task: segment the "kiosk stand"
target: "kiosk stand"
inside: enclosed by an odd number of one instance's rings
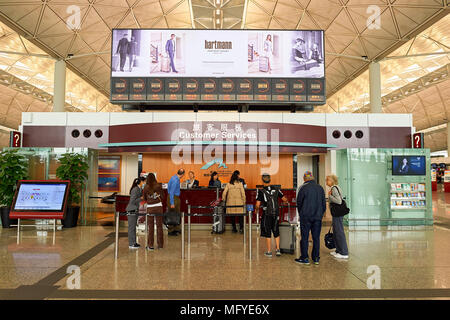
[[[437,191],[437,180],[436,173],[437,175],[436,169],[432,169],[431,172],[431,183],[432,191]]]
[[[68,194],[70,186],[70,181],[66,180],[19,180],[17,188],[13,200],[10,213],[10,218],[18,220],[17,227],[17,242],[19,245],[21,226],[37,226],[36,224],[30,225],[21,225],[21,219],[46,219],[53,220],[53,243],[55,242],[56,234],[56,219],[64,219],[64,214],[66,210]]]
[[[450,170],[445,170],[444,177],[444,191],[447,192],[445,193],[450,192]]]

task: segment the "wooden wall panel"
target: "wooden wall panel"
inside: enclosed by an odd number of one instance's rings
[[[143,159],[142,168],[144,172],[156,172],[158,181],[165,183],[169,181],[170,177],[174,175],[179,168],[184,168],[187,173],[191,170],[195,172],[196,177],[199,181],[201,186],[207,186],[209,181],[209,176],[211,172],[216,171],[219,173],[219,179],[224,183],[228,183],[232,173],[235,170],[240,170],[241,177],[245,179],[248,188],[254,188],[261,183],[260,167],[267,167],[267,165],[255,164],[249,164],[247,160],[245,164],[232,164],[226,163],[227,168],[218,168],[218,163],[205,170],[199,169],[205,164],[184,164],[178,165],[172,162],[170,153],[148,153],[143,155]],[[283,188],[293,188],[293,163],[292,154],[279,154],[279,168],[277,174],[272,175],[272,184],[281,184]],[[185,179],[189,179],[186,173]]]

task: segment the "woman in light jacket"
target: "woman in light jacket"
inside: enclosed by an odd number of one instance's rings
[[[147,177],[146,185],[143,192],[143,198],[147,203],[147,214],[158,214],[158,216],[148,216],[148,241],[146,249],[152,251],[154,250],[154,223],[156,219],[157,237],[157,241],[158,249],[163,249],[163,220],[162,191],[162,184],[157,182],[155,175],[153,173],[149,173]]]
[[[130,199],[128,204],[126,210],[128,214],[127,219],[128,217],[128,229],[129,249],[137,249],[141,246],[136,242],[136,231],[137,219],[138,217],[136,213],[138,213],[140,203],[142,199],[142,187],[145,181],[145,177],[141,177],[134,179],[132,186],[130,189]]]
[[[227,206],[243,206],[241,207],[226,208],[226,214],[240,214],[245,213],[245,208],[246,200],[245,191],[243,185],[240,181],[240,173],[237,169],[236,171],[234,171],[228,184],[226,184],[225,188],[222,194],[222,198],[225,202]],[[231,217],[233,228],[233,233],[237,233],[236,224],[236,217]],[[243,216],[239,216],[240,233],[243,233]]]
[[[343,224],[343,216],[339,217],[332,217],[333,236],[336,248],[336,251],[332,251],[331,253],[335,258],[342,259],[348,259],[348,249]],[[329,203],[341,204],[343,199],[342,195],[342,191],[338,184],[338,179],[336,175],[330,175],[326,177],[326,185],[331,188],[328,194],[329,199]]]

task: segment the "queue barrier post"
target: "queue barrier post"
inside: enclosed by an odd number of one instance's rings
[[[243,214],[244,214],[242,218],[243,218],[243,228],[244,234],[242,235],[244,235],[243,239],[244,251],[245,253],[246,238],[247,234],[246,229],[247,225],[246,220],[246,207],[244,204],[243,209]]]
[[[121,213],[117,212],[115,214],[115,260],[117,260],[118,256],[118,249],[119,231],[119,220],[120,214]]]
[[[183,260],[185,257],[185,237],[184,233],[185,223],[185,217],[184,212],[181,212],[181,236],[182,240],[181,257]],[[190,204],[188,207],[188,214],[190,210]]]
[[[188,258],[190,261],[191,244],[191,214],[189,211],[188,216],[188,250],[187,248],[188,252]]]
[[[147,247],[148,241],[148,230],[149,232],[148,227],[148,214],[145,214],[145,243]],[[153,224],[152,227],[154,227]]]
[[[55,245],[56,239],[56,219],[53,219],[53,245]]]
[[[249,227],[249,242],[248,240],[249,246],[249,258],[251,261],[252,257],[252,211],[250,210],[248,211]]]
[[[20,226],[21,228],[20,224],[20,220],[22,219],[18,218],[17,231],[17,244],[21,243],[20,242]]]

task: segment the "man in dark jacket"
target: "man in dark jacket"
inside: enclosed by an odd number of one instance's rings
[[[313,241],[313,247],[311,255],[314,264],[318,265],[320,257],[320,236],[323,216],[326,210],[326,203],[324,190],[320,185],[316,183],[312,174],[309,170],[304,173],[304,183],[299,189],[297,197],[297,208],[299,216],[301,233],[301,239],[300,243],[301,251],[301,255],[299,259],[295,259],[296,262],[305,265],[309,265],[310,263],[308,257],[308,244],[309,234],[311,230]]]

